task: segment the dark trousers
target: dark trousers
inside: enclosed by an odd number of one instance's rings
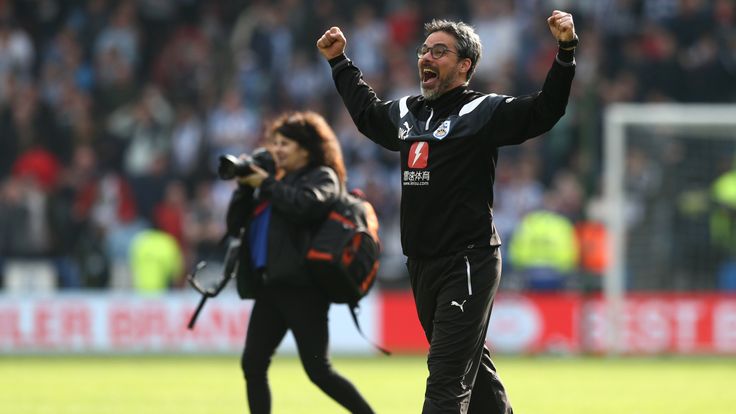
[[[485,342],[493,301],[498,288],[501,272],[501,257],[499,248],[469,249],[451,256],[427,259],[410,258],[407,262],[416,306],[419,318],[430,346],[428,358],[429,376],[427,380],[423,414],[454,413],[512,414],[512,410],[504,388],[497,374]]]
[[[310,380],[329,396],[352,413],[373,413],[373,411],[354,386],[346,379],[333,370],[328,355],[328,317],[329,301],[322,292],[316,289],[299,289],[264,287],[259,293],[255,301],[250,318],[241,365],[245,377],[247,394],[250,412],[254,414],[271,413],[271,397],[267,374],[268,369],[275,351],[289,329],[293,332],[301,362]]]

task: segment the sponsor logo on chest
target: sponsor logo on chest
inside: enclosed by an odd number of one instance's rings
[[[408,156],[407,164],[409,168],[414,169],[422,169],[427,167],[429,154],[429,146],[427,142],[423,141],[417,141],[412,144],[409,151]]]
[[[430,183],[430,172],[425,170],[423,171],[412,171],[408,170],[403,172],[402,183],[405,186],[428,186]]]
[[[407,165],[409,169],[403,172],[402,183],[405,185],[418,186],[429,185],[430,177],[430,171],[411,171],[417,169],[423,169],[427,167],[429,155],[429,144],[424,141],[419,141],[412,144],[408,153]]]

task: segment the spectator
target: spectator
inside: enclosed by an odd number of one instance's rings
[[[249,153],[255,148],[260,130],[260,125],[254,113],[245,107],[237,89],[231,87],[224,91],[218,103],[208,114],[207,125],[207,133],[210,145],[210,155],[208,162],[213,169],[216,165],[218,157],[223,154],[234,154]]]
[[[0,58],[0,92],[0,102],[3,102],[2,98],[7,92],[4,88],[9,78],[15,78],[21,81],[30,81],[32,65],[35,57],[35,49],[31,39],[27,32],[17,27],[13,17],[13,9],[12,2],[2,2],[0,5]]]
[[[64,156],[70,147],[60,138],[53,114],[53,109],[45,104],[39,99],[38,88],[35,84],[19,84],[14,90],[11,97],[11,105],[4,107],[0,107],[0,144],[0,176],[8,174],[11,167],[20,155],[32,148],[39,148],[52,153],[56,159],[68,159]]]
[[[218,212],[211,181],[204,180],[197,183],[195,186],[193,199],[189,203],[189,208],[185,218],[186,224],[184,227],[185,237],[188,243],[192,245],[194,250],[192,264],[202,260],[210,260],[218,251],[218,243],[222,238],[225,232],[225,226]]]
[[[561,290],[565,288],[575,273],[578,266],[579,252],[574,228],[571,220],[554,211],[557,196],[549,192],[546,203],[549,209],[545,210],[536,210],[524,216],[511,239],[509,250],[509,259],[514,269],[523,276],[526,288],[532,290]]]
[[[387,32],[387,28],[383,20],[376,17],[375,8],[369,2],[358,6],[353,17],[353,32],[351,35],[351,42],[353,54],[357,60],[361,62],[361,67],[363,72],[367,79],[371,79],[381,76],[385,69],[385,64],[384,51],[387,46],[386,36]]]
[[[0,190],[0,229],[2,229],[2,237],[0,241],[0,257],[26,257],[41,258],[49,253],[50,242],[45,212],[47,201],[46,194],[32,177],[28,176],[9,177],[4,181]]]
[[[718,177],[712,185],[711,192],[714,204],[714,208],[710,220],[711,239],[717,250],[720,258],[718,267],[719,281],[719,288],[731,291],[736,290],[736,167]]]
[[[176,106],[175,113],[175,119],[171,136],[171,157],[173,173],[177,176],[185,178],[191,178],[201,169],[200,164],[206,157],[202,157],[202,151],[205,147],[204,132],[204,127],[201,119],[192,104],[185,102],[181,102]]]
[[[131,242],[129,257],[133,280],[133,287],[138,293],[147,294],[160,294],[182,283],[184,264],[181,250],[175,238],[163,231],[154,229],[140,231]]]
[[[137,27],[135,18],[136,8],[135,3],[131,0],[123,0],[114,11],[109,22],[108,26],[103,29],[96,38],[94,49],[94,53],[98,56],[108,54],[113,52],[120,57],[120,62],[129,67],[136,67],[140,61],[139,50],[139,32]]]
[[[109,116],[107,123],[108,131],[123,142],[125,172],[132,177],[142,176],[151,173],[154,168],[154,164],[160,159],[166,157],[170,150],[170,130],[173,123],[173,111],[170,105],[159,89],[153,85],[148,85],[143,91],[137,101],[116,110]]]

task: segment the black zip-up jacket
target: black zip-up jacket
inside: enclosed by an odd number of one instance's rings
[[[330,167],[307,167],[289,174],[278,181],[271,177],[265,179],[260,188],[260,194],[254,198],[254,189],[248,186],[240,186],[234,192],[228,208],[227,217],[227,227],[229,235],[237,237],[241,234],[241,229],[246,228],[241,240],[240,264],[238,268],[238,282],[249,280],[253,272],[250,261],[250,252],[247,229],[253,217],[254,209],[264,200],[269,201],[272,209],[268,233],[267,261],[263,282],[268,285],[297,286],[309,286],[314,285],[305,267],[305,257],[313,233],[326,216],[330,208],[339,197],[341,188],[337,175]],[[243,294],[239,284],[239,293]]]
[[[500,245],[501,241],[493,222],[493,187],[499,147],[518,144],[550,130],[565,112],[575,68],[573,52],[560,51],[548,74],[541,91],[526,96],[514,97],[476,92],[462,86],[449,91],[431,102],[420,96],[410,96],[392,101],[382,101],[364,81],[360,70],[344,55],[331,59],[332,73],[337,89],[360,132],[383,147],[400,153],[402,190],[400,222],[402,247],[405,256],[422,258],[454,254],[465,249]]]

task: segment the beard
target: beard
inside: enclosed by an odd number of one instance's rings
[[[440,77],[439,82],[435,88],[429,89],[425,89],[420,78],[420,87],[421,95],[428,101],[432,101],[438,98],[443,94],[452,88],[452,76]]]

